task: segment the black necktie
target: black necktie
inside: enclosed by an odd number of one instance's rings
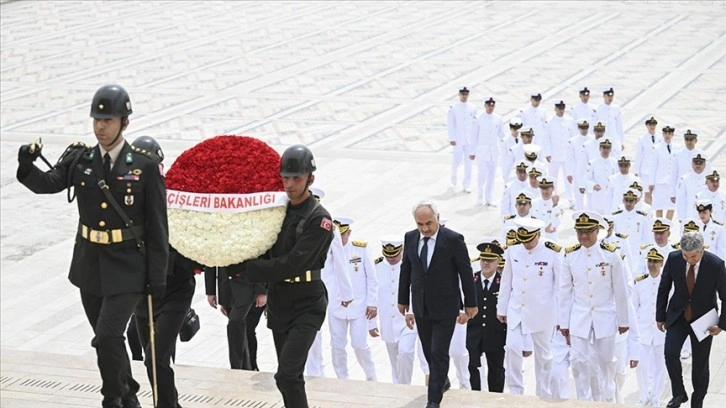
[[[428,242],[430,238],[431,237],[424,237],[423,240],[423,245],[421,250],[420,255],[421,260],[424,271],[427,272],[428,264]]]
[[[518,144],[519,141],[518,138],[515,138],[515,144]]]
[[[111,161],[109,153],[105,153],[103,158],[104,162],[104,179],[107,183],[107,185],[110,178],[111,170]]]
[[[489,281],[490,280],[486,279],[484,281],[484,290],[485,292],[488,291]]]
[[[654,135],[651,135],[652,144],[653,143],[655,142],[655,138]]]
[[[667,148],[670,155],[671,152],[671,147],[669,143],[667,146]]]

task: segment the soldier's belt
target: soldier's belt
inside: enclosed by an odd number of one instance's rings
[[[290,279],[285,279],[284,282],[289,283],[300,283],[316,281],[321,279],[321,272],[318,268],[318,270],[310,270],[306,271],[303,275]]]
[[[108,245],[136,239],[133,234],[135,233],[141,236],[144,234],[144,226],[136,226],[124,229],[104,230],[94,230],[80,223],[78,232],[80,236],[89,241],[98,244]]]

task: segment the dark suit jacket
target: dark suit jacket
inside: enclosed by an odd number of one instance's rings
[[[129,142],[125,142],[111,172],[108,183],[111,194],[136,226],[145,226],[143,239],[146,249],[146,256],[140,252],[134,239],[109,245],[92,243],[77,234],[69,275],[70,281],[82,290],[98,296],[106,296],[124,293],[140,293],[147,282],[163,285],[166,281],[169,252],[165,186],[157,161],[144,154],[133,150]],[[34,166],[28,169],[18,168],[18,180],[33,192],[41,194],[53,194],[73,186],[75,191],[80,223],[96,230],[126,229],[124,221],[112,207],[97,184],[104,174],[103,162],[98,145],[92,148],[72,146],[71,154],[79,160],[73,168],[73,160],[62,160],[51,170],[45,172]]]
[[[412,305],[415,318],[427,317],[435,320],[455,318],[463,307],[477,307],[473,276],[468,252],[462,235],[445,227],[441,226],[438,233],[430,263],[428,267],[428,272],[424,272],[418,249],[420,234],[418,230],[413,230],[405,233],[404,249],[399,282],[398,303],[409,305],[412,296]],[[459,286],[459,281],[464,295],[464,303],[462,304]]]
[[[718,311],[717,298],[717,293],[723,303],[726,299],[726,268],[722,259],[706,250],[700,264],[692,296],[688,295],[686,281],[687,265],[682,256],[682,251],[678,250],[670,253],[664,267],[657,297],[656,310],[656,322],[666,322],[666,327],[672,325],[684,311],[687,305],[691,303],[693,319],[697,319],[715,307]],[[721,329],[726,329],[726,316],[721,312],[718,325]],[[674,292],[669,301],[668,296],[672,286],[674,286]]]
[[[467,348],[473,349],[481,344],[483,352],[503,351],[505,345],[507,325],[498,320],[496,314],[496,307],[498,300],[498,294],[500,286],[501,274],[496,272],[490,280],[488,289],[485,293],[482,283],[481,272],[475,272],[474,277],[476,294],[476,298],[479,306],[479,310],[476,316],[468,321],[467,326]]]

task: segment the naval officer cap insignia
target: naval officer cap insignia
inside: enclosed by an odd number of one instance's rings
[[[636,181],[635,181],[629,186],[629,188],[635,189],[642,193],[643,189],[643,187]]]
[[[523,125],[521,119],[517,117],[510,119],[509,127],[512,129],[518,130],[518,129],[522,128]]]
[[[610,87],[604,87],[602,90],[603,95],[613,96],[614,95],[614,91],[613,87],[609,86]]]
[[[645,124],[648,125],[657,125],[658,122],[657,121],[652,115],[650,118],[645,121]]]
[[[519,132],[523,136],[528,136],[532,137],[534,136],[534,132],[532,128],[531,127],[525,128]]]
[[[584,95],[589,95],[591,91],[590,90],[587,86],[581,86],[579,90],[579,94]]]
[[[516,196],[515,200],[516,204],[524,204],[531,203],[531,197],[530,197],[525,193],[527,192],[522,191]]]
[[[538,153],[540,152],[542,148],[538,145],[533,143],[531,143],[523,145],[523,150],[526,158],[530,160],[536,160],[537,158]]]
[[[587,119],[582,118],[577,121],[577,124],[578,128],[585,129],[589,128],[590,125]]]
[[[705,176],[706,179],[718,182],[720,180],[720,176],[718,172],[715,169],[712,173]]]
[[[548,177],[542,177],[539,181],[539,186],[541,189],[552,188],[554,185],[554,181],[551,179],[546,178]]]
[[[662,132],[665,133],[673,133],[675,132],[675,128],[671,127],[670,125],[666,125],[666,126],[662,128]]]
[[[692,129],[687,129],[687,131],[683,135],[686,140],[689,140],[696,139],[698,135],[697,134],[696,132],[691,130]],[[673,131],[675,130],[674,128]]]
[[[712,203],[710,199],[700,199],[696,201],[695,205],[698,212],[710,211],[713,208]]]
[[[531,99],[537,100],[541,100],[542,98],[542,96],[540,92],[536,91],[530,94]]]
[[[320,188],[316,187],[310,187],[309,189],[312,195],[319,201],[325,198],[325,191]]]
[[[484,104],[487,105],[495,105],[496,103],[496,102],[493,96],[489,95],[487,95],[484,99]]]
[[[542,171],[541,171],[535,167],[532,167],[528,172],[529,176],[537,178],[538,177],[543,175]]]
[[[612,148],[612,144],[610,140],[609,139],[605,139],[599,143],[599,146],[602,148]]]
[[[605,126],[602,122],[598,122],[598,123],[594,125],[593,129],[596,131],[600,131],[604,132],[606,128]]]
[[[460,88],[459,91],[460,94],[469,94],[470,91],[469,90],[466,86],[464,86]]]
[[[351,218],[347,217],[335,217],[333,218],[333,222],[338,228],[340,233],[342,234],[346,232],[350,229],[350,225],[354,222]]]
[[[522,171],[526,172],[528,167],[528,163],[524,161],[522,161],[516,165],[515,169],[518,171]]]
[[[635,201],[641,197],[641,193],[637,190],[628,188],[626,191],[623,195],[623,199],[626,201]]]
[[[659,217],[654,220],[654,222],[652,228],[653,233],[654,232],[665,232],[670,230],[672,226],[672,222],[668,219],[663,217]]]
[[[700,227],[697,220],[696,220],[692,218],[688,218],[684,220],[683,221],[683,231],[686,232],[696,232],[700,231]]]
[[[704,164],[706,161],[706,157],[700,153],[693,157],[692,162],[695,164]]]
[[[402,252],[403,246],[403,240],[398,237],[385,237],[381,239],[382,253],[385,257],[392,258],[398,256]]]
[[[663,255],[661,255],[655,248],[651,248],[645,257],[649,260],[660,261],[662,262],[664,259]]]
[[[562,100],[560,100],[554,104],[555,108],[561,109],[565,109],[566,105],[566,103]]]
[[[625,156],[621,156],[618,160],[618,164],[623,165],[629,165],[631,164],[631,160],[629,157]]]
[[[514,220],[516,226],[518,227],[516,231],[516,237],[519,242],[523,243],[527,243],[533,240],[539,232],[541,228],[545,226],[544,221],[530,217],[521,217]]]
[[[487,240],[479,244],[476,248],[480,252],[479,256],[479,260],[487,259],[488,260],[500,260],[504,252],[504,250],[499,245]]]
[[[592,230],[597,229],[601,227],[606,228],[607,222],[603,219],[601,215],[595,212],[591,211],[584,211],[580,212],[576,212],[572,215],[575,222],[574,226],[575,230]]]

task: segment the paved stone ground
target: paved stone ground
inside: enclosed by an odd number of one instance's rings
[[[472,88],[471,100],[478,103],[486,92],[498,96],[497,112],[508,119],[526,103],[531,90],[541,90],[547,111],[558,98],[575,103],[579,84],[595,89],[612,84],[623,113],[628,150],[644,131],[643,121],[652,115],[679,130],[698,129],[699,141],[716,169],[725,169],[726,78],[726,3],[720,2],[163,2],[1,2],[0,90],[1,310],[0,344],[4,350],[41,351],[94,359],[89,345],[91,334],[76,291],[66,280],[76,222],[74,206],[66,204],[64,194],[44,198],[32,195],[14,179],[17,147],[42,135],[46,154],[52,161],[72,141],[94,142],[88,111],[90,97],[100,85],[116,81],[128,89],[135,105],[128,137],[150,134],[162,142],[170,162],[180,153],[200,140],[220,134],[243,134],[261,138],[280,151],[292,143],[306,143],[314,150],[320,169],[315,183],[326,190],[329,211],[354,217],[353,239],[368,239],[376,252],[378,237],[413,229],[409,208],[419,199],[435,199],[450,226],[464,233],[473,248],[479,238],[499,233],[499,210],[476,207],[474,196],[449,190],[450,149],[446,138],[445,115],[460,86]],[[179,364],[226,367],[225,318],[207,305],[200,278],[193,305],[201,315],[203,329],[192,342],[179,345]],[[726,347],[721,335],[713,344],[709,406],[726,402]],[[260,365],[264,371],[276,369],[270,332],[261,325],[258,331],[261,344]],[[391,380],[384,345],[371,340],[380,381]],[[628,375],[627,402],[637,402],[635,374]],[[531,358],[526,366],[527,394],[533,394],[533,369]],[[353,379],[364,378],[351,353],[348,358]],[[573,234],[564,232],[562,244],[574,242]],[[327,352],[326,374],[334,377]],[[422,384],[422,374],[417,370],[414,381]]]

